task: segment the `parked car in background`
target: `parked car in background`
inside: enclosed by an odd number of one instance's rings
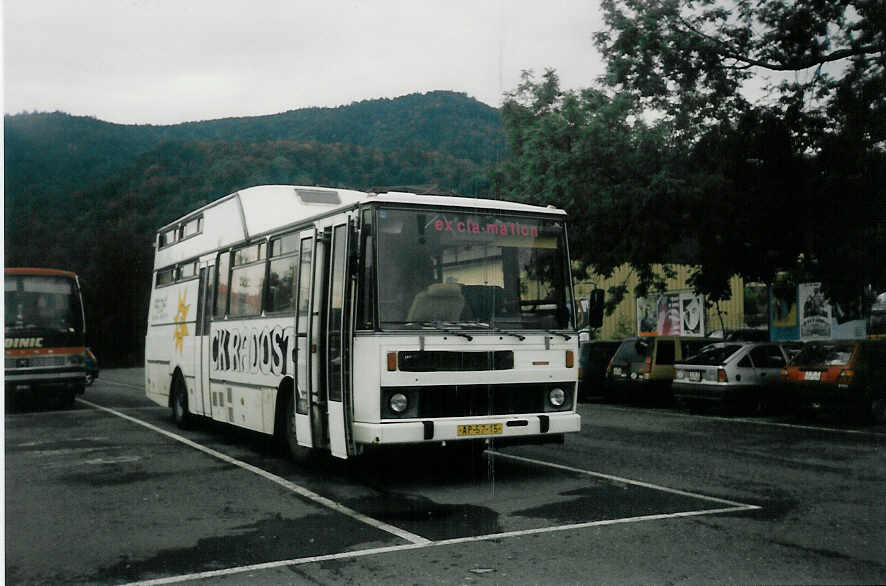
[[[617,340],[593,340],[581,344],[579,351],[580,378],[579,383],[579,400],[586,400],[592,396],[607,395],[605,383],[607,365],[622,342]]]
[[[606,386],[609,397],[616,400],[633,399],[644,399],[659,403],[667,403],[672,399],[671,388],[674,375],[674,364],[696,354],[704,347],[712,343],[711,338],[671,336],[632,337],[623,341],[615,353],[606,371]]]
[[[87,347],[86,350],[85,364],[86,376],[86,385],[88,386],[93,384],[95,380],[99,375],[99,368],[97,359],[91,348]]]
[[[816,408],[850,408],[865,419],[880,423],[886,423],[886,339],[867,339],[863,340],[835,340],[807,342],[783,372],[783,380],[787,383],[785,387],[792,405],[800,409]]]
[[[676,401],[685,404],[714,403],[731,407],[740,407],[760,411],[770,405],[780,405],[779,389],[782,372],[790,358],[782,344],[751,342],[719,342],[706,347],[702,352],[675,365],[674,370],[673,394]]]

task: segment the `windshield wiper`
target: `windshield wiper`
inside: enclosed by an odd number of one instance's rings
[[[518,340],[522,341],[526,339],[526,336],[520,334],[515,332],[505,330],[498,328],[493,328],[492,331],[496,333],[508,335],[518,338]]]
[[[546,329],[545,331],[548,333],[561,336],[567,341],[571,339],[571,336],[564,333]]]
[[[517,338],[521,341],[525,340],[525,336],[518,333],[494,327],[494,326],[491,327],[489,323],[475,321],[473,322],[442,322],[442,325],[449,326],[457,326],[467,328],[473,328],[479,330],[486,330],[492,333],[499,334],[509,335]]]
[[[445,325],[450,325],[448,324],[441,324],[441,322],[421,322],[422,327],[432,327],[441,332],[449,334],[463,337],[469,341],[473,341],[473,336],[461,331],[456,330],[443,327]]]

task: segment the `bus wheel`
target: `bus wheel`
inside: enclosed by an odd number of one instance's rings
[[[874,424],[879,424],[886,423],[886,395],[881,394],[873,396],[870,401],[870,418]]]
[[[294,391],[289,393],[286,401],[284,434],[289,453],[292,460],[298,464],[309,464],[313,457],[314,451],[310,448],[298,444],[296,429],[296,400]]]
[[[67,409],[73,408],[77,394],[77,390],[72,388],[64,391],[61,395],[61,404],[62,408]]]
[[[191,415],[188,410],[186,386],[180,374],[176,374],[173,378],[171,393],[171,401],[172,417],[177,426],[182,429],[187,429],[191,422]]]

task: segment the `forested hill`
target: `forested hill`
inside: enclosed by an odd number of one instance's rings
[[[157,228],[188,211],[246,186],[271,183],[331,186],[364,189],[380,186],[422,185],[469,195],[485,193],[487,165],[502,156],[504,140],[498,110],[454,92],[435,92],[385,100],[373,100],[336,108],[295,110],[277,115],[186,123],[171,126],[121,125],[59,113],[20,114],[5,117],[5,266],[47,266],[73,270],[81,275],[87,299],[89,338],[105,364],[133,364],[139,361],[144,334],[152,257],[152,237]]]
[[[57,112],[5,116],[4,136],[6,148],[5,172],[7,198],[38,190],[51,193],[81,189],[108,179],[133,162],[134,157],[165,142],[207,140],[256,142],[274,140],[346,144],[379,149],[443,153],[482,165],[499,158],[504,142],[498,110],[460,93],[437,91],[388,99],[368,100],[334,108],[306,108],[273,115],[192,122],[166,126],[113,124],[88,117],[79,117]]]

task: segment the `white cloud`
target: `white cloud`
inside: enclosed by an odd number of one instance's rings
[[[492,105],[499,105],[502,92],[515,88],[523,69],[557,68],[564,87],[586,87],[602,70],[590,36],[600,27],[595,4],[576,0],[554,0],[544,3],[522,0],[467,1],[463,0],[404,1],[198,0],[6,0],[4,7],[4,88],[6,112],[56,109],[122,123],[170,123],[230,116],[265,114],[309,106],[334,106],[360,100],[442,89],[461,91]]]

